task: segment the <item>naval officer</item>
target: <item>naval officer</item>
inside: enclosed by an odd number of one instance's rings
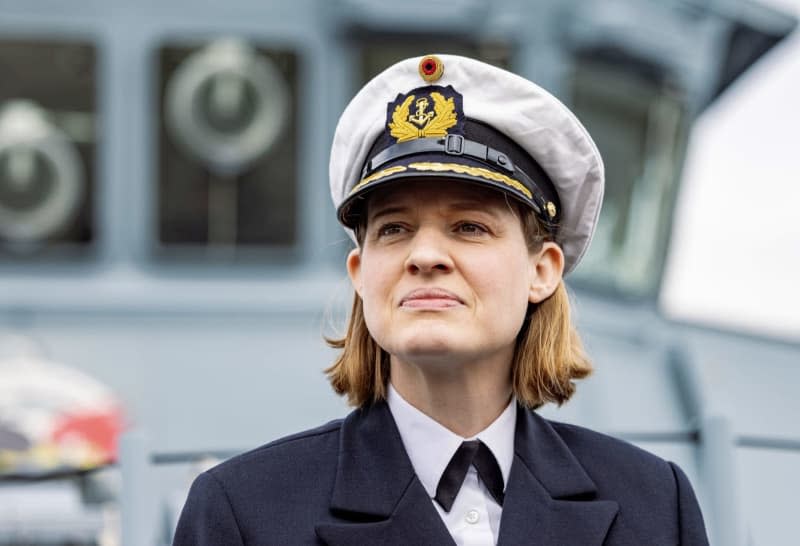
[[[346,108],[337,126],[330,157],[330,185],[339,220],[356,243],[345,263],[355,294],[345,338],[331,341],[341,352],[326,372],[335,391],[346,396],[355,409],[345,418],[268,444],[201,474],[193,484],[175,535],[175,546],[299,544],[364,545],[415,545],[419,544],[580,546],[605,545],[707,545],[704,524],[692,487],[679,467],[631,445],[583,428],[544,420],[534,410],[546,403],[565,403],[592,368],[570,319],[570,305],[562,278],[576,267],[589,245],[598,219],[604,184],[602,159],[588,132],[564,105],[537,85],[514,74],[466,57],[434,55],[398,62],[365,85]]]

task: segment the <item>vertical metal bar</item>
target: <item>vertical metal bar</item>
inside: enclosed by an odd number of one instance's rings
[[[668,357],[672,365],[677,387],[689,420],[689,424],[696,424],[699,432],[698,460],[700,473],[702,477],[706,502],[704,506],[707,524],[712,544],[731,546],[746,546],[747,526],[740,504],[736,458],[737,439],[734,435],[733,427],[729,418],[713,413],[706,403],[706,398],[702,388],[703,383],[697,364],[679,343],[674,342],[669,349]]]
[[[699,427],[701,418],[705,411],[705,395],[702,388],[703,384],[698,368],[686,349],[682,344],[680,339],[675,339],[668,345],[667,358],[672,370],[676,388],[679,398],[685,411],[688,427]]]
[[[120,443],[120,464],[122,480],[121,500],[121,514],[122,546],[150,546],[156,544],[155,537],[155,513],[154,509],[157,504],[153,492],[151,473],[149,465],[149,445],[146,435],[142,432],[134,429],[123,434]]]
[[[739,503],[736,463],[735,439],[730,419],[717,415],[710,415],[703,418],[700,429],[700,460],[702,472],[705,478],[707,495],[709,496],[711,543],[729,546],[746,546],[747,529]]]
[[[106,265],[131,267],[143,256],[144,225],[150,218],[150,206],[146,199],[150,189],[148,162],[142,160],[143,142],[148,142],[150,137],[143,128],[149,117],[142,103],[142,93],[138,91],[136,83],[149,80],[148,66],[135,35],[140,30],[124,17],[119,17],[111,11],[103,20],[103,39],[98,46],[98,115],[96,196],[95,201],[98,257]]]

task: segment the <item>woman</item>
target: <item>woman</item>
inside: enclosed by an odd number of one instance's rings
[[[569,305],[562,279],[583,256],[595,228],[603,191],[603,168],[599,154],[587,132],[567,108],[532,82],[474,60],[452,56],[431,56],[400,62],[368,83],[345,110],[336,131],[331,158],[331,188],[339,219],[358,243],[346,260],[356,297],[345,339],[331,342],[342,351],[328,373],[334,389],[358,408],[343,420],[285,438],[228,461],[197,478],[183,512],[175,538],[175,545],[338,544],[384,544],[707,545],[702,517],[689,482],[679,468],[633,446],[578,427],[545,421],[531,410],[547,402],[563,403],[574,393],[574,381],[592,370],[569,319]]]

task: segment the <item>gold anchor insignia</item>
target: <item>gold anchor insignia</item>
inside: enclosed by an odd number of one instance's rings
[[[421,127],[425,126],[435,114],[434,112],[424,112],[428,109],[429,102],[427,98],[422,97],[416,100],[417,111],[415,115],[409,115],[408,120]]]
[[[449,128],[457,124],[457,118],[455,110],[455,103],[453,98],[445,98],[441,93],[433,92],[429,95],[435,104],[432,112],[424,113],[429,104],[426,98],[421,98],[416,102],[417,110],[413,116],[410,112],[411,103],[415,100],[415,95],[410,95],[399,105],[394,109],[392,120],[388,125],[391,135],[396,138],[398,143],[421,138],[434,138],[446,136]],[[419,129],[414,123],[420,125]]]

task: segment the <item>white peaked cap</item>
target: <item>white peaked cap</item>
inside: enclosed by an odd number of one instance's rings
[[[585,128],[564,104],[536,84],[510,72],[470,58],[444,54],[403,60],[388,68],[368,82],[354,97],[341,115],[332,144],[329,173],[332,198],[337,211],[364,183],[364,167],[374,143],[387,132],[387,105],[397,100],[398,96],[426,86],[450,86],[462,97],[464,117],[489,126],[518,145],[544,172],[557,193],[560,207],[555,239],[565,253],[565,274],[573,270],[585,253],[591,241],[599,216],[604,190],[604,166],[597,147]],[[431,59],[443,66],[441,76],[434,81],[423,79],[421,61]],[[381,182],[392,180],[392,175]]]

